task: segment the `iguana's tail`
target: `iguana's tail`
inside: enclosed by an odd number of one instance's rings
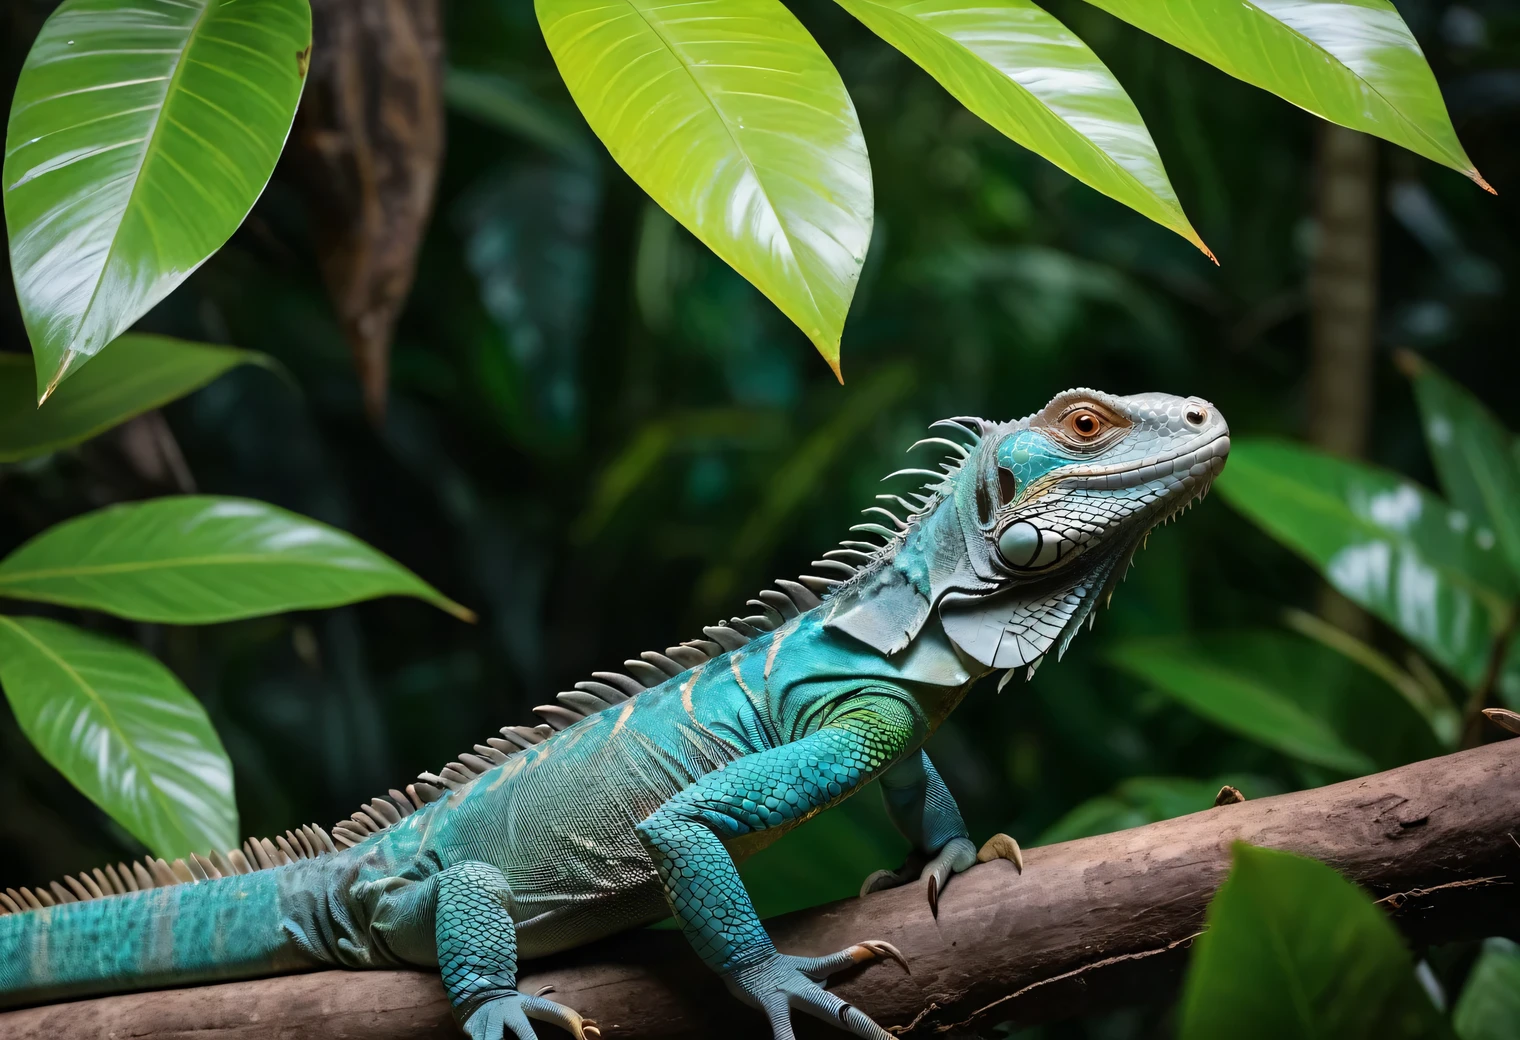
[[[115,992],[280,973],[316,966],[313,960],[298,949],[283,926],[279,898],[281,869],[273,869],[0,915],[0,1008]]]

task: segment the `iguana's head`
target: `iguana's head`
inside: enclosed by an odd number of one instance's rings
[[[990,670],[1034,666],[1054,647],[1059,656],[1099,601],[1106,600],[1148,532],[1203,496],[1224,465],[1230,444],[1225,420],[1210,402],[1155,393],[1121,397],[1079,388],[1059,395],[1037,413],[1006,425],[966,418],[937,423],[963,432],[958,440],[930,439],[957,454],[910,505],[914,512],[881,552],[836,594],[829,624],[891,654],[905,649],[935,611],[948,638],[964,655]]]

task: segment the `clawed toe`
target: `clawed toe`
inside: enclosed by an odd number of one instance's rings
[[[1012,862],[1021,873],[1024,868],[1022,850],[1016,840],[1004,833],[999,833],[988,839],[977,853],[976,859],[977,863],[986,863],[998,859],[1006,859]]]

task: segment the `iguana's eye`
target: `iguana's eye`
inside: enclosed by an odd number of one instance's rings
[[[1061,419],[1062,424],[1068,432],[1080,441],[1089,441],[1096,438],[1104,429],[1105,424],[1102,418],[1094,411],[1082,407],[1069,413]]]

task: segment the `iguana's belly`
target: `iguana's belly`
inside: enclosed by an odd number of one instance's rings
[[[498,865],[509,883],[521,957],[540,956],[667,916],[656,874],[634,828],[670,798],[701,777],[743,755],[764,749],[764,736],[747,697],[716,684],[706,690],[699,675],[689,687],[684,681],[643,693],[624,705],[596,714],[477,780],[450,813],[436,847],[444,864],[474,859]]]

